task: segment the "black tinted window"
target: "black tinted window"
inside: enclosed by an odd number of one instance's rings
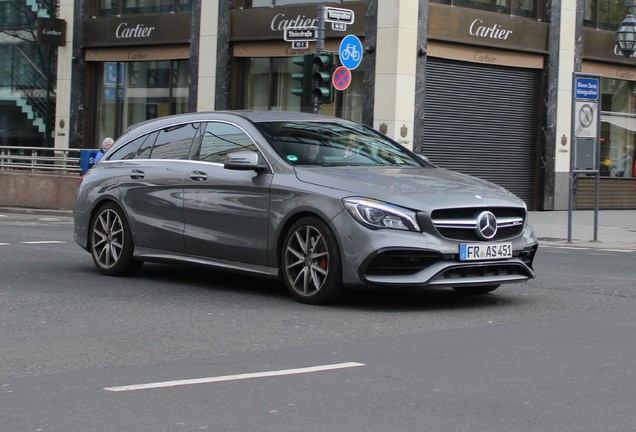
[[[199,160],[219,163],[223,163],[225,158],[229,153],[233,152],[250,150],[251,151],[258,151],[256,146],[250,137],[242,130],[236,126],[225,123],[208,123],[201,140],[201,146],[198,157]]]
[[[157,136],[157,132],[149,134],[147,139],[142,143],[134,157],[134,159],[147,159],[150,157],[150,153]]]
[[[147,139],[149,135],[144,135],[133,140],[116,150],[111,154],[106,154],[106,159],[112,161],[117,160],[134,159],[138,151]]]
[[[160,131],[153,148],[150,157],[153,159],[187,159],[191,145],[200,125],[197,123],[190,123],[181,125],[169,127]]]

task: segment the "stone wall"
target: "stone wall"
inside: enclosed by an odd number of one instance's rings
[[[599,201],[599,209],[606,210],[629,209],[636,209],[636,187],[634,178],[617,178],[601,178],[600,182]],[[579,210],[589,210],[594,209],[595,193],[595,181],[594,177],[580,177],[576,179],[575,192],[575,207]]]
[[[80,179],[77,175],[70,176],[46,174],[37,174],[21,172],[0,172],[0,206],[45,209],[57,209],[68,210],[72,209]]]

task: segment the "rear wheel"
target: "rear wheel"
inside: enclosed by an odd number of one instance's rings
[[[131,233],[123,212],[118,206],[112,203],[107,203],[100,208],[92,222],[90,234],[91,238],[91,255],[96,266],[101,273],[113,276],[125,275],[133,273],[141,267],[142,262],[133,259],[133,251],[134,247]]]
[[[452,287],[456,292],[463,295],[481,295],[489,293],[497,289],[501,285],[490,285],[486,286],[474,286],[456,287]]]
[[[334,235],[325,223],[314,217],[305,217],[294,224],[286,235],[282,251],[283,279],[289,291],[295,299],[307,304],[326,304],[335,302],[343,296],[345,291],[342,285],[342,269],[339,249]]]

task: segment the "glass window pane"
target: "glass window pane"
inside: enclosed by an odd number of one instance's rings
[[[223,163],[225,158],[229,153],[233,152],[250,150],[251,151],[258,151],[256,146],[252,140],[246,133],[236,126],[224,123],[209,123],[204,134],[198,159],[204,161],[210,162]]]
[[[636,98],[634,97],[635,83],[630,81],[602,78],[603,89],[602,100],[603,107],[601,121],[600,170],[601,176],[610,177],[634,177],[633,166],[636,144],[636,114],[632,114],[636,111]]]
[[[106,155],[105,159],[113,161],[116,160],[120,160],[133,159],[137,153],[142,144],[145,142],[149,135],[145,135],[134,140],[121,147],[115,151],[111,154]]]
[[[190,149],[190,147],[198,129],[199,123],[189,123],[164,129],[160,131],[151,153],[151,159],[187,159]]]

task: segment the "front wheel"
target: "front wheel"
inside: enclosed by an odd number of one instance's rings
[[[123,211],[116,204],[108,203],[101,206],[92,222],[90,234],[91,254],[95,265],[100,272],[106,275],[117,276],[135,273],[143,263],[133,258],[133,251],[134,247],[131,233]]]
[[[463,295],[483,295],[491,292],[497,289],[501,285],[490,285],[486,286],[476,286],[456,287],[452,287],[456,292]]]
[[[332,303],[340,299],[344,294],[344,288],[342,284],[342,269],[339,250],[335,236],[325,223],[314,217],[305,217],[294,224],[286,235],[282,252],[282,273],[285,284],[293,297],[301,302],[311,304],[325,304]]]

